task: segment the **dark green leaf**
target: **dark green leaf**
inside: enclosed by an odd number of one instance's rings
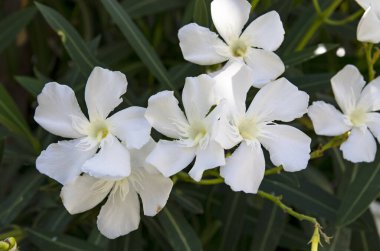
[[[336,230],[333,236],[333,238],[330,244],[326,244],[319,249],[322,251],[346,251],[350,249],[351,235],[351,229],[347,228],[342,228]]]
[[[380,192],[380,153],[377,157],[373,163],[365,164],[360,164],[357,171],[356,175],[353,180],[349,185],[345,193],[342,198],[342,202],[338,212],[337,224],[340,226],[344,226],[356,220],[361,214],[365,212],[371,202],[377,197]]]
[[[276,205],[270,201],[266,201],[260,215],[253,235],[253,239],[251,247],[251,251],[270,251],[275,250],[284,231],[286,220],[286,216],[284,212]]]
[[[35,8],[31,7],[21,10],[20,10],[12,14],[4,19],[0,21],[0,53],[6,48],[13,42],[17,35],[30,21],[34,16],[36,12]]]
[[[368,210],[355,222],[362,226],[361,228],[354,228],[352,233],[351,244],[351,250],[356,251],[354,250],[367,251],[380,250],[380,241],[378,232],[373,216],[369,210]]]
[[[140,1],[132,0],[126,0],[121,3],[124,8],[132,18],[135,18],[147,15],[151,15],[160,12],[162,12],[177,8],[185,5],[189,1],[187,0],[174,0],[176,1],[170,0],[138,0]]]
[[[39,144],[32,134],[25,120],[19,110],[17,106],[3,85],[0,84],[0,123],[10,131],[28,140],[32,145],[37,152],[39,148]]]
[[[229,193],[225,200],[223,204],[223,218],[222,224],[223,224],[221,229],[223,230],[221,240],[219,247],[219,250],[222,251],[236,250],[236,248],[239,242],[241,235],[244,223],[244,217],[246,210],[246,197],[244,193],[240,193],[236,192],[237,193]]]
[[[333,75],[334,74],[326,73],[319,73],[315,74],[310,74],[299,76],[287,76],[288,80],[302,90],[307,91],[315,91],[313,90],[319,91],[329,86],[330,84],[330,80]]]
[[[138,28],[134,23],[128,14],[124,11],[122,7],[117,1],[113,0],[102,0],[103,5],[113,20],[119,28],[131,46],[135,51],[140,58],[142,60],[152,73],[160,82],[173,90],[175,89],[169,77],[168,73],[155,51]]]
[[[40,94],[44,86],[44,83],[43,83],[39,80],[38,79],[26,76],[16,76],[15,79],[20,85],[32,95],[35,97],[39,94]]]
[[[207,27],[209,26],[209,9],[208,11],[206,0],[194,0],[193,20],[196,23],[202,26]]]
[[[42,251],[84,251],[103,250],[87,242],[71,236],[65,235],[57,235],[49,232],[33,229],[27,229],[28,237],[29,241],[35,245]]]
[[[197,200],[185,194],[182,190],[176,189],[173,194],[173,198],[177,201],[179,205],[188,211],[195,214],[199,214],[203,213],[203,207],[201,203]]]
[[[157,219],[150,217],[143,217],[142,220],[144,224],[147,228],[150,234],[159,245],[161,246],[162,250],[167,250],[167,251],[171,250],[171,248],[164,231],[161,226],[157,223]]]
[[[197,235],[192,227],[187,221],[180,211],[168,206],[166,206],[158,215],[160,222],[164,229],[169,242],[174,250],[179,251],[198,251],[202,250],[202,245]]]
[[[338,47],[338,44],[324,44],[322,45],[326,48],[326,52],[320,53],[316,53],[317,49],[320,46],[314,46],[310,47],[298,52],[295,52],[287,56],[283,57],[284,64],[287,66],[294,66],[299,64],[305,62],[322,55]]]
[[[57,33],[60,37],[63,44],[66,50],[75,63],[76,63],[84,76],[88,76],[94,67],[101,65],[97,60],[92,54],[89,48],[78,33],[66,19],[59,13],[51,8],[36,2],[35,3],[37,7],[48,23]]]

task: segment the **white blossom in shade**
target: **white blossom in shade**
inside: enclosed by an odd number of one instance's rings
[[[357,28],[357,39],[362,42],[379,43],[380,41],[380,31],[379,27],[380,25],[380,1],[376,0],[355,0],[365,11],[365,12],[360,21]]]
[[[172,91],[164,91],[156,94],[149,98],[148,105],[145,116],[155,130],[168,137],[174,139],[173,141],[164,140],[160,140],[155,148],[147,158],[147,162],[153,165],[164,175],[168,177],[177,173],[186,167],[196,158],[195,162],[189,174],[194,180],[199,181],[202,177],[203,171],[225,164],[224,150],[214,139],[217,126],[223,108],[223,104],[213,107],[216,102],[213,92],[215,80],[207,75],[200,75],[200,76],[187,78],[185,84],[182,94],[182,99],[185,115],[178,106],[178,101],[174,96]]]
[[[37,98],[38,102],[34,118],[38,124],[51,133],[64,138],[71,138],[71,140],[63,140],[50,145],[46,150],[42,151],[36,162],[36,166],[39,171],[63,184],[72,181],[84,171],[92,176],[113,179],[119,179],[130,175],[130,155],[128,148],[139,149],[149,141],[151,128],[144,116],[145,108],[139,107],[130,107],[116,113],[109,117],[108,116],[122,101],[121,97],[127,90],[127,81],[125,75],[120,72],[113,72],[99,67],[95,67],[88,79],[85,90],[85,100],[88,110],[89,120],[81,111],[74,92],[70,87],[53,82],[46,84],[41,93]]]
[[[222,116],[217,133],[216,139],[226,150],[238,145],[238,146],[231,156],[226,159],[226,164],[220,167],[220,174],[234,191],[243,191],[247,193],[256,193],[264,176],[265,168],[265,160],[262,147],[269,151],[271,162],[277,166],[282,165],[286,171],[294,172],[306,168],[309,159],[311,139],[301,131],[289,125],[277,124],[276,121],[289,122],[304,115],[307,110],[309,96],[284,78],[279,79],[266,85],[258,91],[248,109],[245,104],[247,93],[250,87],[249,82],[251,75],[245,67],[239,68],[236,64],[233,68],[227,68],[231,73],[235,71],[235,75],[231,75],[232,80],[228,80],[228,75],[224,75],[227,80],[222,81],[220,76],[218,89],[225,89],[218,94],[229,93],[225,97],[229,102],[229,112]],[[233,106],[231,101],[236,102]]]
[[[380,77],[374,80],[365,86],[365,82],[363,77],[355,66],[347,65],[331,79],[332,87],[336,101],[341,110],[337,110],[334,106],[321,101],[314,102],[308,109],[308,114],[312,121],[316,134],[326,136],[337,136],[350,131],[348,139],[340,147],[343,153],[345,159],[355,163],[362,162],[370,162],[374,161],[377,147],[373,135],[380,141],[380,113],[375,112],[380,110]]]
[[[108,238],[113,239],[126,234],[137,229],[140,221],[140,205],[138,195],[140,196],[143,206],[144,215],[153,216],[157,214],[166,204],[173,185],[171,179],[163,176],[154,168],[145,163],[145,159],[147,155],[152,149],[156,143],[152,140],[139,150],[131,150],[131,173],[128,177],[118,180],[112,180],[92,177],[86,174],[79,176],[73,181],[63,186],[61,193],[61,198],[66,209],[72,214],[80,213],[91,209],[103,201],[108,196],[106,203],[101,207],[97,222],[98,228],[102,234]]]
[[[180,29],[178,35],[182,52],[185,59],[196,64],[203,65],[210,65],[228,61],[230,63],[234,61],[244,62],[252,69],[254,78],[252,84],[256,87],[261,87],[272,80],[277,79],[284,72],[285,67],[282,61],[273,51],[277,50],[283,41],[284,37],[284,29],[278,13],[274,11],[269,12],[259,17],[252,22],[243,31],[244,25],[248,22],[251,5],[247,0],[213,0],[211,4],[211,14],[213,22],[220,36],[206,28],[193,23],[186,25]]]

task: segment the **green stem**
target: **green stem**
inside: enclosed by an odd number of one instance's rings
[[[373,44],[371,43],[365,43],[364,45],[365,53],[368,69],[368,75],[369,81],[371,81],[375,78],[375,74],[374,65],[375,63],[373,59],[372,54]]]
[[[261,1],[259,0],[251,0],[251,11],[255,11],[254,10],[259,2]]]
[[[337,26],[344,25],[353,21],[360,17],[364,12],[364,10],[360,10],[358,11],[344,19],[340,20],[333,20],[329,18],[328,17],[325,21],[326,24]]]
[[[319,16],[320,15],[322,14],[321,8],[319,4],[319,1],[317,0],[313,0],[313,4],[315,9]]]
[[[276,174],[279,174],[283,169],[282,165],[280,165],[280,166],[269,169],[265,171],[265,176]]]

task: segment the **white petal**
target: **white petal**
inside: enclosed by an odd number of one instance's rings
[[[129,176],[130,172],[130,156],[129,152],[126,147],[121,144],[113,135],[109,134],[106,138],[102,140],[101,144],[101,148],[97,154],[92,158],[85,162],[82,168],[82,171],[94,177],[108,179],[120,179]]]
[[[368,129],[353,128],[347,140],[340,146],[340,150],[342,150],[344,158],[354,163],[363,162],[370,162],[374,161],[377,149],[376,142],[373,136]]]
[[[362,76],[359,71],[355,66],[351,65],[347,65],[332,78],[331,81],[332,86],[335,98],[339,106],[342,110],[344,114],[348,114],[355,108],[361,92],[364,86],[365,82]]]
[[[106,120],[110,125],[110,129],[111,133],[120,139],[125,142],[128,148],[134,148],[139,149],[149,141],[150,137],[151,126],[144,116],[146,109],[141,107],[133,106],[118,112]]]
[[[216,99],[213,91],[215,87],[215,80],[206,74],[203,74],[197,77],[187,77],[185,83],[182,93],[182,100],[186,115],[187,118],[190,124],[195,121],[202,120],[210,110],[211,107],[216,104]]]
[[[376,44],[380,42],[380,31],[378,28],[380,25],[380,16],[379,18],[380,13],[376,15],[376,11],[374,8],[370,7],[368,8],[367,8],[358,25],[357,30],[357,39],[362,42],[368,42]],[[379,5],[378,2],[377,5]]]
[[[363,108],[367,111],[376,111],[380,110],[380,77],[378,77],[365,86],[365,87],[362,92],[358,103],[358,106]]]
[[[218,32],[223,38],[227,43],[236,39],[238,39],[244,26],[247,22],[249,17],[251,6],[246,0],[214,0],[211,4],[211,14],[213,22]]]
[[[155,215],[165,206],[170,194],[172,189],[173,183],[170,178],[165,177],[158,173],[150,173],[144,170],[145,169],[140,169],[141,179],[140,183],[135,188],[137,192],[140,196],[143,204],[144,215],[151,216]]]
[[[364,9],[368,9],[366,8],[370,7],[371,3],[372,0],[356,0],[356,2]]]
[[[253,72],[246,65],[241,63],[236,62],[229,65],[222,71],[214,77],[216,82],[214,91],[216,98],[219,102],[223,99],[227,100],[228,105],[232,113],[238,112],[242,114],[245,113],[246,109],[245,103],[247,94],[249,90],[252,86],[254,80],[253,76],[254,76]]]
[[[273,51],[277,50],[282,43],[284,39],[284,35],[285,33],[282,22],[279,15],[276,11],[271,11],[261,16],[256,19],[246,28],[241,37],[243,39],[249,41],[250,45],[254,47],[262,48],[269,51]]]
[[[144,117],[148,120],[152,127],[162,134],[168,137],[178,139],[182,137],[181,130],[180,131],[181,126],[188,127],[188,123],[185,116],[181,110],[178,105],[178,100],[174,96],[172,91],[162,91],[150,97],[148,101],[148,106]]]
[[[127,80],[124,74],[118,71],[112,71],[99,67],[95,67],[91,73],[89,77],[86,85],[85,94],[85,99],[87,106],[90,119],[92,121],[99,119],[104,120],[109,114],[112,111],[122,102],[121,96],[126,92],[127,88]]]
[[[87,175],[83,175],[78,177],[72,182],[63,186],[61,192],[61,196],[63,204],[67,210],[71,214],[75,214],[84,212],[91,209],[103,201],[110,191],[112,187],[114,182],[103,180],[98,179]]]
[[[254,80],[253,86],[259,88],[263,87],[267,83],[278,78],[285,70],[284,64],[280,58],[273,52],[260,49],[256,49],[250,48],[246,58],[244,59],[253,72],[253,82]]]
[[[286,125],[267,125],[262,128],[263,131],[259,138],[260,143],[269,151],[271,160],[273,164],[277,166],[282,165],[285,171],[293,172],[301,170],[306,168],[310,157],[310,147],[311,139],[305,134],[301,131],[293,127]]]
[[[235,126],[232,123],[225,115],[222,115],[216,127],[215,132],[215,140],[225,149],[230,149],[235,146],[243,140],[239,132],[239,129]]]
[[[46,84],[41,93],[37,96],[38,104],[35,114],[34,119],[38,124],[51,133],[62,137],[71,138],[79,138],[85,135],[81,132],[77,131],[73,126],[73,120],[81,122],[83,127],[87,125],[88,121],[82,112],[76,99],[74,91],[70,87],[53,82]]]
[[[191,147],[187,147],[183,146],[180,142],[176,141],[172,141],[160,140],[154,149],[149,155],[146,160],[146,162],[152,165],[158,169],[164,176],[168,177],[177,173],[187,167],[193,160],[195,156],[195,149]]]
[[[296,86],[292,84],[284,77],[268,84],[261,89],[259,91],[254,98],[247,112],[247,116],[255,118],[258,122],[271,121],[275,121],[275,120],[287,122],[294,120],[296,118],[302,117],[307,111],[309,96],[304,92],[299,90]]]
[[[205,149],[198,148],[196,155],[196,158],[195,163],[191,170],[190,169],[189,175],[196,181],[200,181],[205,170],[211,169],[225,164],[225,162],[224,149],[217,143],[211,140]]]
[[[145,168],[146,164],[147,166],[146,160],[147,156],[152,152],[156,145],[156,143],[151,137],[149,140],[142,148],[138,149],[129,149],[130,154],[131,158],[131,165],[132,169],[135,168],[142,168],[149,169],[149,171],[151,171],[151,167]],[[158,173],[158,172],[154,167],[155,172]]]
[[[367,124],[369,128],[372,133],[377,139],[380,143],[380,113],[368,113],[367,116]]]
[[[58,143],[50,144],[46,150],[42,151],[36,161],[36,168],[42,173],[54,179],[64,185],[74,180],[79,176],[81,172],[81,168],[84,163],[95,154],[97,148],[84,149],[79,145],[83,139],[74,139],[76,140],[64,141],[59,141]]]
[[[345,122],[345,116],[333,106],[322,101],[317,101],[312,104],[308,109],[308,115],[311,119],[314,127],[314,129],[317,135],[331,136],[335,136],[340,135],[346,132],[352,128]]]
[[[191,23],[181,28],[178,33],[180,44],[179,43],[183,55],[186,60],[193,63],[201,65],[211,65],[221,63],[229,59],[226,56],[217,52],[228,50],[228,46],[218,37],[218,35],[211,31],[207,28],[202,27],[194,23]]]
[[[136,192],[127,182],[123,185],[129,186],[129,191],[126,195],[122,194],[119,190],[113,190],[110,195],[106,203],[102,207],[98,216],[97,224],[98,228],[103,235],[110,239],[114,239],[120,236],[125,235],[137,229],[139,225],[140,219],[140,207],[138,197]]]
[[[233,191],[243,191],[246,193],[257,193],[259,187],[263,179],[265,171],[265,161],[263,153],[261,146],[259,142],[251,142],[249,146],[245,140],[235,151],[226,161],[226,165],[221,167],[220,172],[221,176],[225,178],[225,183],[229,185]]]

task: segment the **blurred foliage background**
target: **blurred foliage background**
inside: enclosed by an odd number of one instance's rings
[[[13,236],[22,250],[176,250],[248,250],[259,251],[282,250],[310,250],[309,241],[314,229],[311,225],[288,216],[276,205],[257,196],[233,192],[226,185],[202,186],[178,181],[175,185],[166,208],[155,218],[143,216],[139,230],[115,240],[109,240],[100,235],[95,224],[99,207],[85,213],[71,216],[66,212],[59,197],[60,185],[36,171],[35,160],[41,150],[59,139],[40,128],[33,120],[36,97],[46,82],[54,81],[71,86],[76,92],[79,101],[83,106],[83,87],[92,68],[97,65],[126,73],[129,82],[128,91],[124,98],[124,106],[135,105],[146,106],[148,97],[161,90],[168,89],[182,90],[185,76],[195,76],[211,69],[187,63],[183,58],[178,44],[177,31],[183,25],[194,21],[213,29],[209,11],[210,0],[65,0],[57,1],[3,0],[0,4],[0,234],[0,240]],[[374,163],[354,165],[343,160],[339,149],[329,149],[322,158],[311,161],[307,169],[296,173],[281,173],[265,177],[260,190],[282,196],[282,202],[301,212],[317,218],[327,234],[334,237],[329,245],[325,244],[320,250],[366,250],[373,251],[380,250],[380,242],[373,215],[367,208],[380,193],[380,163],[378,157]],[[255,9],[251,14],[251,20],[272,9],[279,12],[286,31],[285,41],[277,52],[288,67],[284,75],[301,89],[308,92],[313,100],[320,99],[334,103],[329,81],[331,77],[346,64],[355,64],[366,77],[367,67],[362,44],[356,41],[356,27],[362,11],[354,0],[319,0],[322,14],[318,14],[311,0],[254,0]],[[313,138],[313,149],[326,142],[327,138],[315,136],[306,117],[294,123]],[[318,46],[321,53],[315,53]]]

